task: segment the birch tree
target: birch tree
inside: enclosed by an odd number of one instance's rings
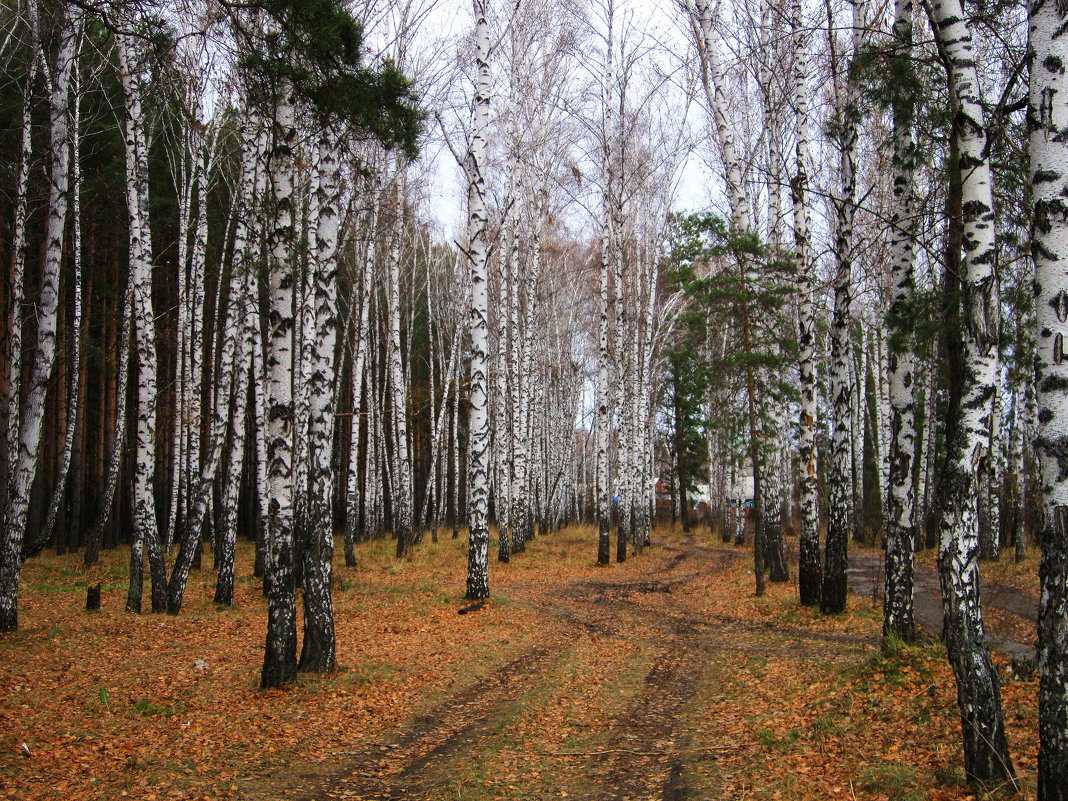
[[[847,585],[846,572],[848,564],[847,547],[851,526],[850,478],[852,474],[850,425],[851,397],[855,390],[850,371],[850,318],[853,292],[852,273],[853,229],[856,199],[856,148],[860,115],[855,79],[834,49],[836,35],[833,28],[830,32],[832,52],[832,69],[836,99],[834,122],[839,188],[831,200],[834,210],[834,256],[835,260],[834,307],[830,330],[829,394],[833,407],[833,422],[828,482],[830,486],[829,513],[820,606],[825,614],[845,611]],[[866,22],[866,0],[850,0],[847,4],[852,13],[852,57],[859,53]]]
[[[1035,296],[1037,315],[1038,456],[1041,462],[1044,511],[1042,528],[1041,589],[1038,618],[1039,734],[1038,798],[1042,801],[1059,801],[1068,798],[1068,579],[1068,401],[1068,364],[1064,342],[1068,329],[1068,279],[1064,268],[1068,253],[1068,153],[1068,107],[1065,96],[1065,65],[1068,60],[1068,39],[1065,35],[1068,11],[1063,3],[1035,0],[1030,3],[1030,49],[1031,75],[1029,115],[1030,180],[1034,203],[1032,250],[1036,267]]]
[[[69,136],[70,102],[70,83],[82,17],[80,9],[74,6],[66,7],[51,85],[49,106],[50,128],[49,206],[46,226],[44,261],[37,307],[37,344],[25,398],[19,411],[17,452],[9,454],[11,464],[6,492],[6,512],[0,546],[0,632],[16,630],[18,625],[18,594],[22,549],[25,538],[30,489],[37,471],[46,394],[55,359],[59,274],[64,247],[69,196],[70,141]]]
[[[889,375],[890,429],[889,486],[886,501],[886,547],[883,637],[911,641],[915,635],[913,612],[913,550],[915,541],[913,460],[916,440],[914,401],[914,359],[906,336],[908,311],[914,288],[915,241],[916,237],[914,180],[918,151],[913,136],[913,105],[908,98],[895,94],[892,110],[894,147],[892,164],[894,201],[891,222],[891,273],[892,297],[890,306],[887,369]],[[911,0],[896,0],[893,30],[895,57],[910,66],[912,45],[913,7]]]
[[[166,610],[167,577],[163,551],[156,520],[154,486],[157,383],[157,364],[152,293],[152,259],[149,221],[148,144],[142,106],[141,66],[130,34],[120,33],[115,37],[125,101],[126,189],[130,221],[130,280],[133,286],[134,338],[138,366],[136,433],[136,454],[133,480],[135,537],[131,548],[130,569],[131,574],[127,605],[130,611],[141,611],[142,559],[146,551],[151,575],[152,611],[157,612]]]
[[[995,389],[998,338],[1000,333],[999,285],[995,269],[994,213],[987,145],[987,127],[979,94],[980,85],[969,23],[959,0],[939,0],[932,4],[932,27],[946,62],[955,109],[954,134],[959,157],[963,235],[961,288],[963,297],[963,364],[960,409],[947,430],[940,529],[939,565],[944,611],[944,637],[958,687],[966,774],[975,781],[1000,781],[1013,779],[1001,710],[999,681],[985,637],[979,592],[977,496],[980,476],[988,461],[990,399]]]
[[[818,605],[821,592],[816,430],[818,413],[814,282],[812,277],[810,203],[808,189],[810,156],[807,58],[808,32],[802,13],[801,0],[791,2],[791,37],[793,49],[792,95],[796,114],[795,173],[791,180],[791,196],[794,208],[795,259],[799,293],[799,367],[801,392],[799,450],[800,528],[799,537],[799,587],[800,603],[812,606]]]
[[[337,290],[336,283],[341,191],[340,186],[341,155],[338,128],[330,123],[324,125],[314,145],[316,152],[316,182],[312,188],[316,196],[317,217],[314,221],[311,256],[314,317],[310,394],[310,449],[311,469],[308,514],[309,539],[304,556],[304,634],[298,669],[309,672],[328,672],[337,668],[332,597],[333,524],[330,500],[332,496],[332,452],[334,436],[334,355],[337,331]]]
[[[267,471],[269,487],[268,556],[265,573],[268,608],[267,638],[260,684],[264,688],[282,686],[296,677],[297,655],[294,561],[293,416],[292,372],[294,339],[294,264],[293,151],[296,134],[293,88],[284,80],[277,90],[270,140],[269,180],[274,216],[268,238],[269,319],[266,365],[267,373]]]
[[[491,49],[487,0],[473,0],[474,34],[475,89],[472,104],[472,120],[465,166],[467,182],[467,242],[471,298],[469,322],[471,338],[469,432],[469,526],[468,565],[466,598],[478,601],[489,596],[488,567],[488,527],[489,455],[490,438],[487,403],[489,386],[487,373],[488,317],[487,219],[485,198],[486,138],[489,121],[492,83],[489,58]]]

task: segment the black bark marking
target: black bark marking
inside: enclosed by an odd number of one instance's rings
[[[1056,374],[1051,374],[1044,377],[1040,384],[1040,389],[1044,394],[1058,392],[1068,392],[1068,376]]]
[[[1059,322],[1064,323],[1068,318],[1068,293],[1062,289],[1050,302],[1050,306],[1054,309]]]

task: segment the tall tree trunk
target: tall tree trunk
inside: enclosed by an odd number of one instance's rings
[[[1065,460],[1068,455],[1068,360],[1064,343],[1068,328],[1068,281],[1065,277],[1065,261],[1068,257],[1068,155],[1065,133],[1068,128],[1068,106],[1064,103],[1065,65],[1068,61],[1068,9],[1063,2],[1032,0],[1030,9],[1032,82],[1030,89],[1030,168],[1034,205],[1032,249],[1036,267],[1035,297],[1037,314],[1039,431],[1037,445],[1042,468],[1044,504],[1040,573],[1041,591],[1038,621],[1039,709],[1039,736],[1038,801],[1063,801],[1068,798],[1068,471]]]
[[[314,292],[314,343],[312,349],[312,380],[309,388],[311,421],[309,444],[311,460],[311,491],[307,507],[309,539],[305,553],[304,584],[304,636],[298,669],[307,672],[328,672],[336,669],[336,651],[331,587],[333,548],[333,530],[330,500],[332,496],[332,453],[334,426],[334,355],[337,327],[337,290],[336,283],[340,188],[340,160],[335,129],[328,127],[321,132],[318,144],[318,183],[313,190],[317,196],[318,219],[310,221],[315,227],[311,262],[313,269],[311,286]]]
[[[223,320],[209,431],[209,446],[205,459],[201,459],[199,451],[200,425],[199,419],[200,401],[192,401],[192,396],[199,396],[200,357],[196,355],[200,348],[199,327],[196,322],[199,291],[190,286],[194,309],[191,315],[190,358],[190,379],[193,383],[189,406],[196,412],[195,424],[189,434],[189,460],[188,472],[191,476],[188,512],[184,517],[179,552],[174,564],[167,592],[167,612],[178,615],[182,606],[189,573],[195,563],[202,544],[202,534],[205,522],[212,523],[210,511],[214,500],[213,487],[222,459],[230,421],[232,400],[240,391],[245,375],[237,366],[241,364],[239,315],[246,311],[244,278],[240,273],[231,279],[230,298],[223,308],[221,291],[217,296],[217,315]],[[191,274],[195,282],[202,269],[196,266],[198,249],[203,253],[207,232],[204,219],[198,211],[197,233]],[[206,205],[206,189],[203,184],[206,179],[207,169],[199,170],[201,183],[199,202]],[[236,241],[242,248],[239,258],[246,258],[243,241]]]
[[[914,291],[915,237],[916,230],[913,179],[918,153],[912,134],[914,119],[913,104],[905,98],[894,96],[893,207],[891,222],[891,275],[892,293],[888,321],[889,335],[886,342],[890,408],[889,445],[889,482],[885,503],[886,512],[885,527],[886,543],[883,642],[893,637],[909,642],[915,638],[913,610],[913,555],[915,540],[914,458],[916,437],[914,399],[915,360],[908,341],[907,326]],[[894,34],[897,50],[894,57],[909,65],[912,48],[913,6],[911,0],[896,0]]]
[[[835,64],[837,103],[835,112],[838,131],[836,144],[839,154],[840,192],[832,200],[835,211],[835,256],[834,305],[830,334],[830,369],[829,384],[833,415],[830,467],[828,481],[830,485],[829,515],[820,606],[823,613],[838,613],[846,609],[848,555],[847,548],[851,527],[850,512],[857,513],[850,495],[851,455],[850,418],[854,388],[851,384],[850,322],[852,293],[852,257],[856,186],[855,155],[860,113],[851,76],[841,74],[840,66]],[[865,22],[865,0],[851,0],[853,19],[853,53],[858,53]]]
[[[294,560],[294,491],[292,462],[294,409],[292,380],[293,376],[295,252],[294,227],[293,150],[296,138],[295,115],[291,87],[283,81],[275,102],[270,174],[274,219],[268,242],[269,317],[267,359],[267,473],[269,489],[268,549],[265,570],[268,617],[264,663],[260,683],[263,688],[283,686],[295,678],[297,665]]]
[[[258,372],[255,350],[258,346],[258,295],[253,275],[256,257],[260,255],[257,215],[252,213],[256,203],[263,201],[266,177],[260,157],[265,145],[265,133],[259,117],[250,114],[243,120],[241,149],[241,169],[237,196],[234,205],[233,283],[231,304],[242,303],[239,352],[235,356],[235,385],[232,412],[230,416],[230,447],[223,493],[221,498],[219,542],[220,548],[214,603],[232,605],[233,595],[239,493],[242,471],[246,458],[247,411],[249,396],[249,381],[261,388],[263,375]],[[255,479],[252,483],[254,495],[259,499],[261,486]],[[252,456],[258,468],[255,445]]]
[[[71,123],[71,176],[72,180],[71,211],[73,226],[72,280],[73,298],[73,314],[70,329],[72,333],[71,353],[68,371],[71,377],[69,390],[66,423],[60,467],[44,526],[34,550],[43,549],[51,540],[57,517],[66,495],[66,486],[74,449],[76,425],[79,418],[79,400],[81,396],[81,347],[84,334],[82,291],[82,231],[80,213],[81,172],[79,147],[80,109],[79,70],[76,62],[72,74],[73,92]]]
[[[944,609],[943,634],[958,687],[966,773],[971,780],[999,782],[1013,778],[1002,716],[998,678],[985,637],[979,593],[977,495],[980,475],[988,458],[990,399],[995,388],[998,338],[1000,330],[999,287],[995,267],[994,213],[987,148],[987,133],[979,95],[980,87],[967,17],[959,0],[939,0],[932,5],[934,34],[946,58],[957,119],[954,127],[961,181],[963,248],[960,290],[964,301],[960,412],[948,421],[946,456],[942,482],[939,563]]]
[[[153,268],[149,225],[148,146],[141,101],[140,65],[134,52],[132,39],[120,33],[116,39],[125,102],[126,188],[129,219],[130,278],[133,288],[133,314],[138,370],[136,444],[133,481],[134,501],[134,536],[136,547],[131,552],[131,579],[126,608],[140,612],[141,601],[140,564],[133,564],[147,551],[151,576],[152,612],[164,611],[166,604],[166,568],[156,520],[154,487],[157,379],[157,357],[152,299],[152,276]]]
[[[609,285],[617,233],[614,228],[613,200],[615,163],[614,154],[616,128],[614,98],[616,79],[614,60],[613,20],[614,4],[608,3],[608,34],[605,53],[605,72],[602,78],[602,208],[599,279],[600,297],[598,332],[598,368],[596,388],[595,448],[596,454],[596,515],[598,530],[597,565],[609,565],[611,550],[611,469],[609,443],[612,402],[610,385],[609,320],[611,311]]]
[[[795,256],[799,296],[799,359],[801,392],[799,457],[800,527],[799,595],[801,604],[812,606],[819,604],[821,585],[816,431],[817,419],[817,391],[815,309],[809,238],[810,234],[810,216],[808,195],[809,135],[807,55],[808,33],[802,17],[802,2],[793,0],[791,7],[791,22],[794,60],[793,95],[796,114],[796,172],[791,182],[794,217]]]
[[[248,273],[236,275],[231,290],[230,304],[239,307],[243,324],[241,332],[233,331],[233,336],[239,340],[231,369],[233,376],[233,391],[229,428],[230,446],[221,500],[220,521],[217,543],[217,576],[214,603],[232,605],[233,599],[238,499],[244,455],[247,423],[246,418],[250,376],[254,379],[252,364],[252,349],[255,345],[255,337],[250,327],[257,324],[257,304],[255,300],[255,289]],[[227,430],[217,428],[213,433],[213,439],[225,442]],[[192,539],[186,537],[182,546],[189,550]],[[179,571],[177,563],[171,581]],[[181,597],[176,599],[180,608]]]
[[[19,413],[19,432],[17,453],[11,455],[11,465],[6,492],[6,515],[0,541],[0,632],[15,631],[18,623],[17,602],[22,548],[26,531],[30,490],[37,471],[47,389],[55,359],[59,276],[61,258],[63,253],[69,195],[69,143],[70,79],[81,22],[81,11],[73,6],[68,8],[62,31],[50,100],[50,148],[51,152],[49,206],[46,226],[44,260],[37,309],[37,347],[25,400]]]
[[[361,431],[364,425],[365,408],[363,403],[365,382],[370,393],[370,382],[366,380],[366,366],[369,347],[371,297],[374,275],[376,234],[381,203],[380,193],[372,181],[371,190],[371,206],[367,228],[368,238],[362,261],[362,279],[359,286],[360,304],[358,314],[352,372],[352,426],[347,499],[345,553],[348,567],[356,564],[354,546],[360,524],[361,501],[366,499],[360,488],[359,466],[368,464],[368,447],[361,453],[360,446]],[[371,445],[370,427],[368,423],[366,445]]]
[[[20,158],[16,176],[15,189],[16,196],[11,245],[11,318],[6,354],[8,362],[5,442],[4,446],[0,487],[6,487],[18,455],[20,424],[20,408],[22,365],[23,308],[25,304],[26,230],[29,213],[29,180],[33,155],[33,98],[39,60],[34,53],[29,62],[23,95],[20,146]],[[37,39],[38,22],[36,0],[29,0],[27,11],[32,47],[37,48],[41,46]]]
[[[389,273],[386,290],[387,297],[389,384],[391,392],[392,429],[394,450],[392,459],[395,491],[392,495],[393,526],[396,539],[396,554],[398,558],[405,556],[413,545],[413,497],[408,438],[408,381],[402,358],[400,294],[400,277],[401,241],[404,227],[402,197],[402,187],[404,180],[404,166],[398,162],[394,179],[394,219],[391,227],[389,251],[387,257]]]
[[[735,146],[733,132],[727,118],[728,104],[725,91],[726,75],[713,36],[715,17],[719,7],[713,8],[707,0],[696,0],[694,11],[699,54],[702,64],[702,84],[706,100],[713,117],[724,165],[724,176],[731,213],[731,227],[736,234],[746,235],[754,231],[744,184],[742,165]],[[754,487],[754,569],[757,596],[764,593],[764,531],[760,521],[762,500],[761,466],[763,461],[759,439],[761,413],[756,396],[756,377],[752,362],[752,350],[750,310],[750,294],[757,278],[752,257],[740,252],[733,255],[738,260],[740,304],[746,358],[747,412]]]
[[[471,133],[465,168],[468,185],[468,244],[471,290],[470,321],[471,343],[469,431],[470,469],[470,497],[468,501],[470,520],[466,598],[479,601],[489,596],[488,567],[488,469],[490,437],[487,408],[488,379],[487,374],[488,323],[487,220],[485,202],[486,137],[489,121],[492,84],[489,61],[491,45],[486,0],[473,0],[475,27],[475,90],[472,113]]]

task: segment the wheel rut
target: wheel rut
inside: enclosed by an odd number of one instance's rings
[[[640,639],[652,653],[651,664],[629,706],[613,720],[606,746],[585,775],[591,786],[584,797],[598,799],[686,799],[683,762],[675,753],[686,746],[678,726],[697,690],[705,656],[712,647],[709,629],[685,612],[679,590],[699,576],[725,570],[737,555],[730,551],[714,552],[697,545],[692,539],[681,547],[667,552],[665,561],[634,580],[613,580],[610,574],[570,585],[551,599],[535,586],[514,589],[510,597],[551,616],[562,624],[563,636],[546,637],[470,687],[406,723],[394,735],[351,755],[349,763],[322,782],[319,790],[304,797],[304,801],[332,799],[408,801],[456,797],[457,789],[451,775],[458,762],[469,764],[483,758],[488,744],[507,730],[514,706],[532,684],[548,674],[575,637]]]

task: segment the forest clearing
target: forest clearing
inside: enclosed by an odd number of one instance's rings
[[[461,539],[427,543],[405,560],[396,560],[388,540],[358,546],[358,567],[337,566],[335,594],[339,669],[333,674],[303,677],[288,690],[258,690],[264,605],[258,581],[251,578],[251,549],[242,547],[234,607],[211,603],[212,572],[193,572],[188,606],[181,617],[128,615],[122,611],[125,576],[120,554],[109,554],[101,568],[105,586],[101,611],[85,613],[81,566],[76,557],[49,557],[26,568],[25,624],[0,645],[0,794],[11,799],[375,799],[865,799],[960,800],[977,797],[964,783],[954,684],[943,646],[935,640],[882,653],[879,583],[858,575],[845,614],[829,618],[799,604],[793,587],[779,584],[757,599],[745,549],[713,542],[709,535],[656,529],[654,546],[625,564],[598,569],[591,558],[594,529],[574,527],[533,540],[526,553],[495,573],[495,595],[481,610],[458,616],[467,603],[456,583],[466,559]],[[1035,673],[1016,675],[1008,659],[998,653],[1006,726],[1023,798],[1033,798],[1037,749]],[[1035,562],[1002,565],[998,581],[1034,602]],[[1003,636],[1034,636],[1034,623],[1006,613],[991,628]]]

